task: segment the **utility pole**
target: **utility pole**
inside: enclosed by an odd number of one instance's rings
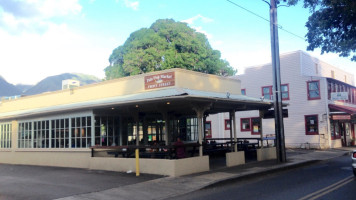
[[[277,4],[280,2],[277,0],[270,0],[270,21],[271,43],[272,66],[273,78],[273,95],[275,120],[275,124],[276,146],[277,159],[280,164],[286,162],[285,142],[284,133],[284,129],[282,109],[281,84],[280,68],[279,45],[278,33],[277,12]]]

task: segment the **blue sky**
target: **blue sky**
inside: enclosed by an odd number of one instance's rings
[[[131,33],[141,28],[148,27],[158,19],[169,18],[187,23],[198,31],[206,34],[212,47],[221,51],[222,57],[242,74],[245,67],[270,62],[270,32],[269,23],[262,18],[269,19],[269,6],[261,0],[230,0],[240,6],[260,16],[259,17],[225,0],[0,0],[0,74],[10,83],[34,84],[46,77],[68,72],[94,75],[100,78],[104,78],[104,68],[109,64],[108,59],[113,49],[123,44]],[[278,23],[285,29],[301,37],[305,35],[307,31],[305,24],[309,15],[309,11],[300,5],[292,7],[279,7],[278,12]],[[280,53],[306,49],[307,43],[302,39],[279,29]],[[355,73],[356,62],[351,62],[348,58],[341,58],[334,54],[320,55],[320,51],[308,52],[308,53],[326,62],[350,72]]]

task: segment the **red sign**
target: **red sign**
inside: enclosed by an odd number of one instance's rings
[[[350,120],[351,118],[351,116],[349,115],[332,115],[332,120]]]
[[[175,73],[173,72],[166,72],[168,73],[157,74],[155,75],[145,76],[144,80],[145,82],[145,90],[166,87],[174,86],[175,84]]]

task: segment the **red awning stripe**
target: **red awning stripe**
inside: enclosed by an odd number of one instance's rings
[[[350,114],[356,114],[356,108],[347,106],[339,105],[330,104],[328,105],[330,109],[332,109],[336,110]]]

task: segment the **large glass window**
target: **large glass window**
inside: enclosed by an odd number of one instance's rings
[[[18,128],[18,148],[86,148],[91,146],[91,116],[85,116],[83,117],[63,118],[59,119],[43,120],[39,121],[27,122],[20,122]]]
[[[86,148],[91,146],[91,117],[89,116],[85,117],[79,117],[71,118],[71,124],[72,130],[71,144],[72,148]]]
[[[198,119],[196,118],[187,118],[187,133],[186,140],[189,141],[197,141],[198,139]]]
[[[24,123],[19,123],[18,141],[18,147],[21,148],[31,148],[33,147],[32,142],[32,122],[22,122]]]
[[[95,119],[95,145],[104,146],[114,146],[119,145],[118,135],[119,123],[118,118],[111,116],[96,116]],[[129,122],[127,131],[128,137],[128,141],[132,144],[137,144],[132,141],[136,139],[136,124]],[[141,131],[140,134],[143,134],[141,125],[140,127]]]
[[[318,129],[318,115],[306,115],[305,118],[305,125],[306,135],[315,135],[319,134]]]
[[[42,121],[34,121],[34,148],[49,148],[49,120],[44,120]]]
[[[0,123],[0,148],[11,148],[12,136],[12,127],[11,123]]]
[[[308,100],[311,100],[320,99],[320,92],[319,81],[309,81],[308,83],[307,81],[308,96]]]

